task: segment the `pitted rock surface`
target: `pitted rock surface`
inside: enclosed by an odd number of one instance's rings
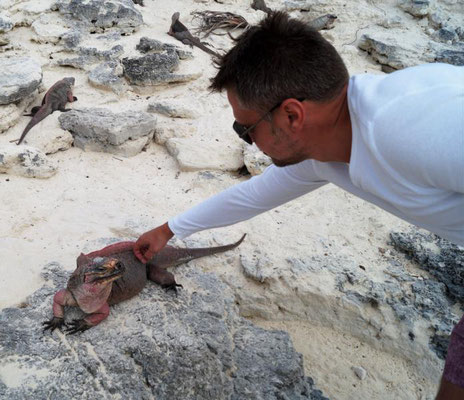
[[[60,115],[59,120],[62,128],[71,132],[74,137],[74,145],[84,150],[107,152],[129,157],[139,153],[153,137],[156,123],[156,118],[150,114],[144,112],[128,111],[116,113],[104,108],[86,109],[74,110]]]
[[[110,399],[115,397],[145,399],[270,399],[301,399],[328,400],[314,387],[312,379],[304,375],[301,355],[295,352],[287,333],[280,331],[268,331],[257,327],[240,317],[231,291],[212,274],[206,274],[179,267],[185,288],[176,296],[150,283],[137,297],[113,307],[109,317],[105,322],[79,335],[66,336],[56,331],[52,335],[42,333],[40,323],[51,315],[51,303],[54,292],[66,284],[68,275],[56,262],[45,266],[44,277],[48,282],[18,307],[5,309],[0,314],[0,354],[3,366],[22,371],[19,381],[10,382],[6,376],[0,375],[0,397],[13,400],[26,398],[95,399]]]
[[[69,15],[78,20],[88,23],[91,26],[90,31],[102,31],[108,28],[117,28],[126,33],[132,32],[143,23],[142,15],[134,6],[132,0],[91,0],[87,1],[71,0],[58,0],[54,6],[63,14]]]
[[[9,104],[24,99],[36,90],[42,81],[42,69],[39,63],[34,59],[27,57],[2,57],[0,60],[0,105],[5,104]]]

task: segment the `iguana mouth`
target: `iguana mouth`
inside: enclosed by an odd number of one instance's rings
[[[119,260],[111,258],[105,260],[101,263],[97,262],[93,267],[86,272],[85,277],[85,282],[90,283],[101,284],[108,283],[120,278],[123,274],[125,270],[124,266]]]

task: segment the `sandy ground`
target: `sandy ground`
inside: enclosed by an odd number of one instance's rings
[[[43,284],[39,274],[45,264],[56,261],[72,272],[78,253],[95,250],[104,238],[135,239],[143,232],[165,222],[168,218],[244,178],[229,173],[213,172],[214,179],[205,180],[200,172],[180,172],[176,162],[163,147],[152,143],[143,153],[131,158],[122,158],[102,153],[87,153],[75,148],[49,156],[58,163],[59,171],[53,178],[42,180],[0,174],[0,245],[2,252],[0,263],[0,308],[17,305]],[[289,254],[305,256],[327,252],[331,255],[345,256],[370,269],[374,277],[386,263],[378,248],[387,248],[388,234],[391,230],[406,229],[409,225],[373,206],[357,199],[333,186],[329,185],[279,209],[232,227],[197,234],[192,239],[209,243],[226,243],[237,239],[245,231],[249,236],[240,249],[242,253],[258,248],[279,266]],[[306,372],[315,379],[317,386],[333,399],[427,399],[434,395],[434,383],[422,382],[408,363],[388,353],[367,346],[345,332],[339,332],[307,322],[253,319],[255,323],[267,328],[286,329],[290,334],[296,347],[304,356]],[[64,76],[74,76],[77,80],[75,94],[79,100],[71,108],[102,106],[115,110],[146,110],[146,95],[155,96],[180,95],[194,97],[203,104],[206,113],[197,120],[199,137],[209,140],[230,140],[232,116],[224,95],[210,95],[207,91],[208,79],[214,72],[209,55],[193,48],[194,60],[183,63],[180,72],[203,71],[203,76],[192,83],[165,88],[143,89],[143,97],[132,91],[120,96],[90,87],[84,71],[54,66],[47,57],[54,45],[30,42],[31,30],[25,26],[10,32],[12,42],[21,43],[26,53],[39,59],[43,65],[43,83],[46,88]],[[190,1],[146,1],[146,7],[140,9],[146,22],[138,32],[121,40],[125,48],[125,55],[136,55],[135,45],[142,35],[177,44],[166,34],[172,13],[180,9],[186,25],[191,26],[189,12],[198,9],[213,9],[239,12],[253,23],[263,15],[248,8],[249,1],[238,1],[233,4],[201,4]],[[324,34],[335,43],[348,65],[351,73],[380,72],[378,67],[352,45],[342,45],[355,39],[358,29],[382,16],[382,11],[374,3],[358,1],[355,9],[341,13],[342,3],[334,3],[333,10],[338,11],[339,19],[335,29]],[[21,118],[18,124],[0,136],[0,145],[18,137],[29,119]],[[362,365],[368,372],[368,378],[360,382],[351,369],[351,365]],[[210,40],[218,48],[227,48],[231,42],[225,37],[215,37]],[[206,261],[200,265],[206,270],[211,270],[217,261]],[[392,7],[393,2],[384,2],[383,7]],[[225,266],[216,273],[228,273]],[[268,2],[271,7],[279,2]]]

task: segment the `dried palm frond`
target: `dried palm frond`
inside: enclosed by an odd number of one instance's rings
[[[206,37],[214,31],[220,29],[228,30],[229,31],[233,31],[236,29],[242,29],[248,27],[248,23],[245,18],[239,15],[230,12],[226,12],[212,11],[207,10],[201,11],[192,12],[193,18],[197,18],[201,20],[199,28],[195,29],[197,33],[204,33],[203,37]],[[223,34],[213,33],[219,35],[225,35]]]

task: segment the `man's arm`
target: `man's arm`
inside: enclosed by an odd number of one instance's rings
[[[264,173],[249,180],[233,186],[178,215],[172,218],[165,224],[143,234],[137,241],[134,248],[134,253],[141,261],[145,262],[161,249],[174,234],[180,238],[184,238],[198,231],[230,225],[246,220],[285,203],[318,188],[328,182],[316,176],[313,166],[313,161],[309,160],[298,164],[282,168],[272,165],[266,169]]]

